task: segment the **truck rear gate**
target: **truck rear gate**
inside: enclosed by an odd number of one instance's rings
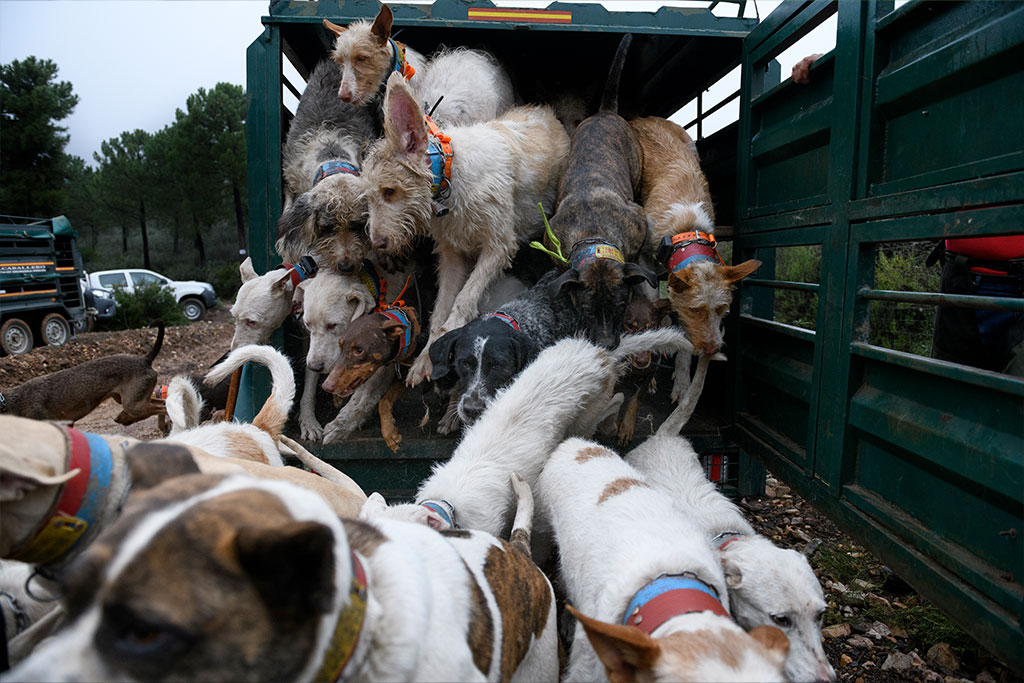
[[[869,308],[883,301],[949,302],[949,296],[874,289],[874,263],[878,245],[946,237],[1021,232],[1024,216],[1024,132],[1020,125],[1020,95],[1024,82],[1024,7],[1015,3],[909,3],[894,11],[892,2],[786,1],[759,26],[755,20],[716,17],[707,9],[662,8],[658,13],[608,12],[601,6],[554,3],[543,12],[497,9],[487,2],[440,0],[431,6],[391,5],[402,39],[426,54],[439,45],[485,46],[503,60],[527,102],[538,83],[582,78],[600,84],[619,38],[626,31],[638,35],[626,65],[620,102],[626,115],[670,115],[740,64],[742,90],[707,110],[698,102],[698,131],[709,114],[740,98],[740,121],[697,142],[715,201],[720,236],[735,236],[733,263],[756,256],[766,264],[740,288],[738,314],[729,321],[729,369],[713,366],[700,410],[688,429],[711,469],[717,461],[741,494],[755,490],[763,473],[750,466],[737,468],[730,439],[757,457],[1016,669],[1024,671],[1024,555],[1021,551],[1024,511],[1024,381],[869,344]],[[285,88],[298,98],[301,89],[283,77],[282,56],[305,78],[330,49],[331,35],[320,26],[324,17],[342,25],[377,14],[377,0],[302,2],[274,1],[263,31],[247,50],[250,246],[258,273],[280,263],[272,246],[282,205],[281,148],[290,115],[283,104]],[[456,439],[418,437],[419,401],[408,391],[398,420],[405,439],[397,455],[386,449],[374,425],[343,444],[313,449],[371,490],[409,496],[434,463],[450,455]],[[775,57],[833,14],[839,14],[836,48],[812,66],[810,86],[781,82]],[[774,278],[778,252],[797,245],[820,245],[820,281],[788,282]],[[798,328],[775,319],[780,292],[796,292],[815,301],[813,330]],[[1023,301],[961,296],[958,305],[1024,308]],[[247,388],[258,406],[269,392],[267,374],[258,368]],[[297,331],[274,338],[293,359],[303,354]],[[655,423],[667,413],[665,386],[654,403]]]

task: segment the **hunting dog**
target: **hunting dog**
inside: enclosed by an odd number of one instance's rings
[[[784,550],[773,545],[770,540],[756,533],[737,507],[707,479],[696,453],[688,440],[672,433],[671,424],[667,430],[663,429],[626,455],[625,460],[642,473],[653,487],[669,495],[676,510],[695,522],[717,550],[723,566],[732,614],[739,625],[748,630],[765,625],[778,627],[788,638],[790,645],[784,672],[789,681],[835,680],[835,674],[825,655],[822,645],[821,621],[827,607],[822,590],[805,556],[793,550]]]
[[[343,338],[339,343],[339,356],[322,386],[324,390],[340,397],[350,396],[362,386],[371,382],[375,385],[383,379],[390,382],[378,404],[382,436],[390,449],[396,452],[401,442],[401,435],[396,428],[392,408],[405,386],[398,377],[397,368],[408,360],[415,351],[420,328],[415,307],[405,305],[399,298],[395,303],[354,320],[348,327]],[[393,363],[396,369],[390,369]]]
[[[532,106],[514,108],[493,122],[452,127],[445,133],[426,121],[422,110],[403,78],[394,73],[388,80],[385,102],[385,136],[371,147],[365,162],[363,176],[369,211],[368,229],[374,248],[391,253],[404,253],[415,236],[427,234],[433,238],[439,258],[437,298],[430,318],[429,338],[407,377],[411,386],[430,376],[431,366],[427,348],[445,333],[462,326],[477,315],[482,294],[510,263],[521,240],[534,231],[537,201],[553,201],[556,182],[562,172],[569,139],[549,108]]]
[[[648,117],[630,122],[643,151],[644,164],[641,196],[649,221],[649,235],[646,243],[649,255],[664,264],[668,271],[669,301],[698,353],[712,355],[718,353],[723,345],[722,320],[728,312],[736,282],[752,274],[762,263],[753,259],[734,266],[726,266],[718,254],[714,234],[714,211],[706,179],[701,169],[692,139],[683,128],[662,118]],[[689,379],[689,357],[677,357],[673,400],[683,392]]]
[[[551,220],[550,231],[556,239],[560,258],[562,245],[569,247],[564,257],[568,268],[552,285],[556,296],[566,298],[580,310],[586,334],[592,342],[611,348],[618,343],[623,322],[622,317],[632,286],[645,280],[653,287],[658,286],[654,274],[632,262],[639,253],[647,232],[647,219],[642,207],[634,201],[639,192],[644,156],[631,128],[617,113],[619,81],[632,36],[627,33],[621,41],[613,60],[599,112],[580,123],[573,136],[567,167],[559,188],[557,209]]]
[[[199,680],[476,680],[556,680],[558,673],[555,604],[550,584],[519,546],[480,532],[459,531],[443,535],[418,525],[390,520],[341,520],[322,499],[288,483],[193,474],[167,479],[131,496],[120,520],[87,550],[69,574],[66,601],[70,625],[10,673],[16,680],[150,680],[156,678]],[[147,484],[161,476],[153,470]],[[187,461],[173,469],[186,471]]]
[[[596,443],[570,438],[554,450],[539,477],[536,494],[542,510],[546,510],[553,527],[559,550],[561,578],[567,592],[567,608],[577,620],[565,681],[630,680],[710,681],[746,680],[781,681],[788,644],[784,633],[771,626],[760,626],[748,634],[730,618],[726,582],[718,556],[695,521],[673,508],[673,501],[612,451]]]
[[[324,61],[317,65],[307,84],[288,131],[282,155],[285,186],[285,207],[277,225],[276,251],[287,261],[296,262],[304,255],[311,252],[322,254],[329,269],[356,270],[369,249],[363,231],[365,204],[360,198],[359,172],[365,148],[376,136],[374,117],[368,109],[339,100],[337,94],[341,73],[334,62]]]
[[[431,381],[454,382],[450,397],[455,406],[455,415],[465,425],[471,425],[482,413],[498,391],[512,382],[522,369],[535,359],[538,353],[560,339],[575,335],[580,323],[577,310],[561,300],[552,300],[549,287],[559,273],[553,270],[546,274],[532,287],[518,297],[502,305],[496,312],[488,313],[455,330],[450,331],[438,339],[429,350],[432,366]],[[442,428],[450,432],[454,425],[447,425]]]
[[[129,425],[152,416],[164,414],[164,403],[153,397],[158,375],[151,365],[161,349],[164,337],[164,323],[157,321],[158,331],[152,348],[146,356],[120,354],[89,360],[72,367],[29,380],[5,394],[0,391],[0,413],[43,420],[47,419],[74,422],[84,417],[108,398],[112,398],[123,407],[114,420],[121,425]]]
[[[618,421],[617,438],[620,447],[629,444],[634,437],[640,402],[640,394],[645,393],[652,395],[656,392],[656,374],[658,366],[658,357],[654,354],[646,352],[631,357],[629,370],[621,379],[619,385],[628,399]],[[657,299],[657,292],[652,290],[644,283],[637,283],[631,295],[624,314],[623,334],[633,334],[661,327],[663,320],[670,310],[668,300]]]
[[[414,504],[394,505],[381,513],[407,520],[422,520],[427,505],[427,524],[441,529],[456,525],[497,535],[506,537],[513,519],[513,499],[508,487],[509,477],[515,472],[532,488],[550,452],[568,435],[590,435],[610,411],[617,411],[622,399],[614,400],[611,394],[625,358],[645,350],[673,351],[690,347],[683,334],[674,328],[623,337],[620,347],[610,351],[576,338],[566,338],[543,350],[506,389],[500,391],[480,418],[469,428],[450,459],[438,465],[420,487]],[[543,546],[538,543],[538,559],[543,559]]]

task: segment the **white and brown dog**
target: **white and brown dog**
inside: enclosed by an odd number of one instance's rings
[[[388,80],[385,102],[384,139],[375,143],[366,157],[363,174],[369,213],[368,230],[374,248],[390,253],[406,253],[414,237],[427,234],[434,239],[439,257],[437,298],[431,315],[429,339],[407,378],[412,386],[430,375],[429,345],[445,333],[462,326],[477,316],[482,293],[509,265],[520,244],[539,224],[537,202],[553,203],[556,184],[564,168],[569,138],[549,107],[516,107],[492,122],[454,126],[443,132],[428,122],[414,94],[402,77],[394,74]]]
[[[669,299],[698,354],[715,355],[723,346],[722,321],[728,311],[736,283],[753,273],[762,263],[753,259],[734,266],[726,266],[718,254],[714,233],[715,216],[706,178],[703,174],[693,141],[683,128],[663,118],[647,117],[629,122],[643,151],[643,166],[641,196],[648,219],[648,235],[645,243],[649,256],[661,262],[668,270]],[[689,378],[690,357],[679,354],[677,358],[672,399],[676,400],[684,391]]]
[[[121,519],[86,552],[68,575],[67,605],[70,625],[9,674],[15,680],[149,680],[157,678],[220,681],[556,680],[558,668],[554,594],[546,578],[518,546],[479,532],[457,531],[443,535],[419,525],[389,520],[372,523],[339,519],[320,498],[291,485],[243,477],[177,476],[131,497]]]
[[[789,638],[790,647],[785,667],[785,676],[792,681],[835,680],[835,672],[826,657],[822,645],[821,622],[827,607],[821,587],[805,556],[796,551],[778,548],[768,539],[756,533],[735,505],[707,479],[695,451],[687,439],[661,431],[624,456],[626,461],[643,473],[652,486],[669,494],[677,511],[696,522],[717,549],[723,564],[732,613],[738,623],[748,630],[764,625],[776,626]]]
[[[571,612],[578,620],[565,680],[577,681],[669,681],[780,681],[788,645],[785,635],[777,628],[762,625],[748,634],[730,618],[726,582],[718,556],[697,524],[674,508],[669,496],[658,490],[614,452],[595,443],[571,438],[556,448],[540,476],[537,488],[538,501],[553,525],[559,549],[561,577],[567,592]]]

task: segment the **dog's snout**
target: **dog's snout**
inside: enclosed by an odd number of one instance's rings
[[[720,345],[713,343],[706,343],[702,345],[702,350],[705,355],[713,355],[717,353],[720,349]]]
[[[486,402],[478,395],[474,394],[464,396],[460,406],[463,419],[467,424],[475,421],[483,412],[486,407]]]
[[[334,393],[336,389],[336,385],[333,379],[333,376],[328,376],[328,378],[323,382],[322,387],[323,390],[328,393]]]
[[[383,250],[387,248],[388,242],[386,237],[374,237],[372,240],[372,244],[375,249],[379,249]]]
[[[343,85],[339,90],[339,97],[342,101],[347,102],[351,102],[353,97],[353,93],[350,89]]]
[[[322,373],[323,369],[321,365],[315,363],[311,363],[307,361],[307,369],[313,372],[318,373]]]

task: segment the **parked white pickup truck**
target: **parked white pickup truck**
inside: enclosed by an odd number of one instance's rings
[[[213,287],[210,283],[195,281],[175,281],[149,270],[141,269],[118,269],[93,272],[88,275],[91,286],[109,289],[121,287],[132,293],[136,287],[152,282],[170,287],[186,318],[191,321],[198,320],[204,316],[207,309],[216,306],[216,295]]]

